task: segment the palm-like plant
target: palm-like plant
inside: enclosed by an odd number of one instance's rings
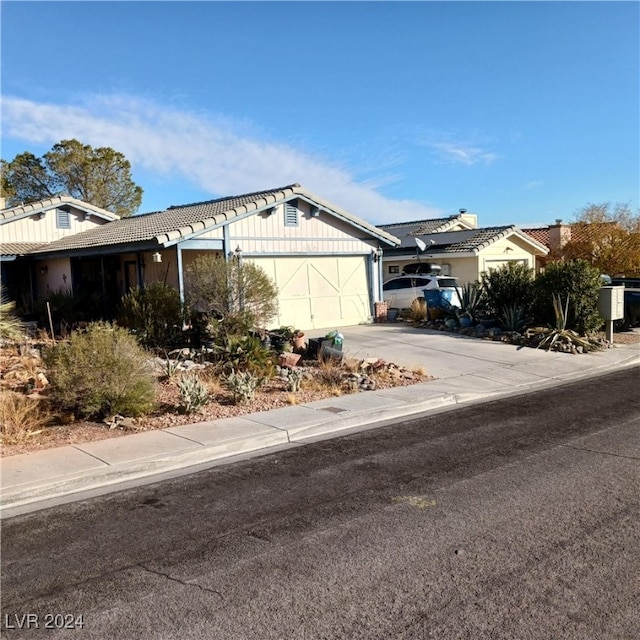
[[[3,293],[0,297],[0,338],[9,342],[18,342],[23,338],[25,329],[24,324],[16,314],[16,305],[15,301],[9,300]]]
[[[569,306],[569,296],[567,296],[564,307],[560,295],[553,294],[554,324],[553,328],[543,327],[538,327],[527,330],[527,337],[542,336],[536,348],[543,347],[550,351],[559,341],[569,342],[586,350],[592,350],[597,347],[587,338],[581,336],[571,329],[566,329],[567,325]]]
[[[460,300],[460,306],[459,315],[466,314],[473,320],[474,320],[478,312],[482,308],[484,301],[484,294],[483,289],[480,283],[476,281],[467,284],[463,284],[460,288],[459,294]]]

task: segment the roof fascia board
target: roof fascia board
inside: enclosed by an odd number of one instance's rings
[[[192,225],[182,227],[172,232],[164,233],[155,237],[156,241],[165,248],[191,240],[196,239],[203,234],[219,228],[252,216],[273,207],[273,203],[259,208],[250,210],[234,216],[227,215],[235,210],[231,210],[219,214],[213,218],[208,218]],[[202,228],[194,229],[193,226],[198,226]],[[225,218],[220,221],[217,220],[221,217]],[[207,224],[210,220],[213,224]],[[177,233],[181,235],[173,235]]]
[[[180,249],[185,250],[194,250],[198,249],[205,250],[223,250],[223,239],[203,239],[193,238],[177,243],[175,243],[180,245]]]
[[[54,252],[41,252],[24,254],[28,257],[36,259],[50,259],[68,257],[86,257],[110,255],[144,251],[153,251],[158,249],[158,244],[146,241],[142,242],[114,245],[102,245],[98,246],[73,249],[62,250]]]

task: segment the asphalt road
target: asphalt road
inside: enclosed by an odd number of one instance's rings
[[[295,449],[169,481],[7,520],[2,523],[2,629],[5,638],[214,639],[464,639],[635,640],[640,626],[640,423],[639,367],[542,392],[484,404]]]

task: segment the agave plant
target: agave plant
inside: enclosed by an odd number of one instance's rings
[[[504,307],[500,315],[499,319],[505,331],[514,332],[520,332],[527,326],[528,320],[525,307],[515,304]]]
[[[560,295],[553,294],[554,322],[554,328],[542,327],[538,327],[527,330],[526,337],[542,337],[538,343],[536,348],[542,347],[550,350],[556,345],[561,342],[568,342],[575,346],[579,346],[586,350],[592,350],[597,347],[587,338],[581,336],[574,331],[566,328],[567,324],[569,305],[569,296],[567,296],[564,307]]]
[[[473,320],[474,320],[478,312],[482,307],[484,300],[484,296],[482,286],[477,281],[461,285],[459,292],[460,296],[460,306],[459,315],[466,314]]]

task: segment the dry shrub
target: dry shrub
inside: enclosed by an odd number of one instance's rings
[[[6,445],[15,444],[20,444],[39,433],[53,421],[53,416],[42,399],[31,398],[22,394],[9,391],[4,391],[0,397],[0,422],[2,438],[2,444]]]
[[[427,316],[427,310],[426,301],[423,299],[415,299],[412,303],[409,309],[408,314],[408,319],[412,322],[420,322],[426,320]]]
[[[302,380],[302,387],[306,390],[314,391],[314,390],[327,392],[334,396],[341,396],[344,390],[344,385],[343,374],[345,370],[343,366],[331,360],[318,362],[318,367],[312,380]]]

